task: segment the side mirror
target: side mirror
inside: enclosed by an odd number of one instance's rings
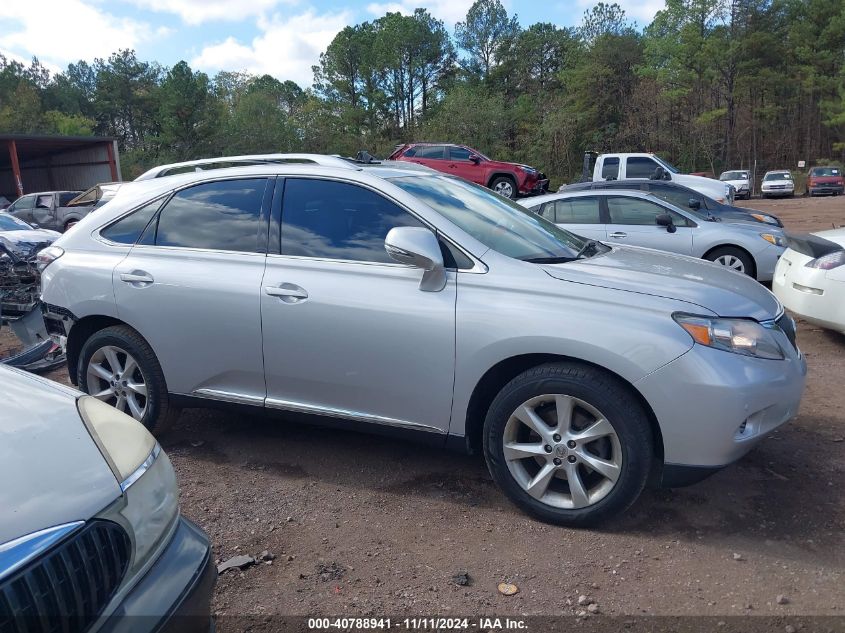
[[[688,205],[691,209],[698,210],[701,208],[701,202],[699,199],[695,198],[690,198],[688,204]]]
[[[673,223],[672,217],[668,213],[664,213],[656,216],[655,221],[658,226],[662,226],[666,227],[667,232],[672,233],[676,232],[677,229]]]
[[[470,156],[469,160],[476,165],[480,164],[481,160],[479,156],[475,155],[470,155]]]
[[[395,227],[389,231],[385,239],[385,248],[389,256],[397,262],[423,269],[424,272],[419,286],[420,290],[430,292],[440,292],[446,285],[446,274],[443,257],[437,238],[432,231],[419,227]]]

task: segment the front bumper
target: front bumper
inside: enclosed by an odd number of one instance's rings
[[[806,379],[806,361],[781,330],[775,334],[787,357],[783,360],[758,359],[715,349],[696,344],[685,354],[636,383],[637,388],[651,406],[659,425],[663,441],[665,471],[693,467],[705,474],[736,461],[774,429],[788,421],[797,414]]]
[[[845,333],[845,282],[829,278],[827,270],[807,268],[805,264],[813,258],[788,250],[778,263],[772,283],[772,290],[785,307],[803,319],[818,326]]]
[[[540,173],[537,180],[532,182],[530,179],[527,179],[520,190],[521,195],[540,195],[548,193],[549,183],[549,179],[542,173]]]
[[[820,184],[809,188],[810,195],[841,195],[845,189],[845,186],[834,184]]]
[[[185,518],[181,518],[171,541],[155,563],[110,616],[98,631],[105,633],[178,633],[192,633],[207,632],[212,629],[210,603],[217,575],[208,538],[200,528]]]
[[[762,195],[767,196],[790,196],[794,194],[794,186],[792,187],[779,188],[767,187],[763,186],[761,190]]]

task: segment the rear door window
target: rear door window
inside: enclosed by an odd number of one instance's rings
[[[416,150],[415,157],[425,159],[445,159],[445,146],[419,146],[415,148]]]
[[[555,201],[554,217],[553,221],[558,224],[601,224],[600,211],[600,202],[598,197],[590,197],[586,197]]]
[[[225,180],[200,184],[177,192],[166,204],[159,215],[155,241],[156,246],[178,247],[245,252],[264,252],[259,236],[263,200],[268,181],[264,177],[251,179]]]
[[[620,159],[617,157],[608,157],[603,159],[602,170],[601,176],[602,180],[615,180],[619,178],[619,171]]]
[[[161,198],[146,205],[115,222],[100,231],[101,236],[113,242],[124,244],[135,244],[161,205]]]

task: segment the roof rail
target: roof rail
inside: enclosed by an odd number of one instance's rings
[[[265,154],[230,156],[202,159],[162,165],[152,168],[135,179],[137,181],[148,180],[178,174],[230,167],[258,165],[286,164],[290,163],[301,164],[313,164],[351,169],[357,169],[353,162],[338,156],[304,153],[279,153],[277,154]]]

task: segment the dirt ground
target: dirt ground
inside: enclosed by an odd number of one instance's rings
[[[461,456],[397,440],[294,424],[284,420],[206,410],[186,410],[177,426],[160,438],[179,474],[182,512],[210,534],[218,562],[236,555],[270,552],[276,559],[219,577],[212,610],[219,615],[372,615],[577,614],[579,595],[598,603],[600,613],[616,615],[771,615],[796,618],[813,615],[838,616],[831,631],[845,626],[845,337],[799,323],[798,341],[809,362],[809,382],[798,418],[773,434],[744,459],[696,486],[668,491],[647,491],[626,515],[601,530],[570,530],[547,525],[524,516],[496,490],[481,458]],[[845,197],[748,202],[743,204],[780,215],[790,230],[807,231],[845,224]],[[496,585],[504,581],[519,586],[516,596],[499,595]],[[235,620],[219,619],[220,632],[242,630]],[[452,577],[467,572],[470,584],[461,587]],[[778,618],[776,630],[783,631],[786,620]],[[64,370],[50,375],[66,381]]]

